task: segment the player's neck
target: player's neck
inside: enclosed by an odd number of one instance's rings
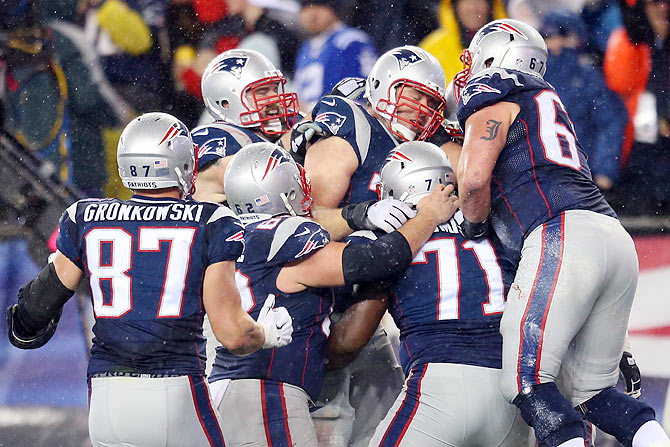
[[[152,198],[167,198],[182,199],[183,197],[182,192],[177,188],[164,188],[157,190],[133,190],[134,194]]]
[[[215,179],[198,178],[196,190],[192,197],[198,201],[205,201],[219,203],[223,203],[225,200],[225,195],[222,189],[222,182]]]

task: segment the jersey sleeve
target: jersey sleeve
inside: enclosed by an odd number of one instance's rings
[[[461,128],[465,129],[465,123],[468,117],[479,110],[502,101],[516,102],[513,97],[516,93],[532,89],[548,88],[546,82],[536,76],[513,70],[507,70],[499,68],[492,68],[483,71],[468,81],[460,96],[457,112],[457,117]]]
[[[330,236],[328,232],[317,223],[302,217],[291,217],[282,221],[275,229],[270,248],[265,261],[269,264],[283,264],[301,259],[309,255],[323,247],[330,242]],[[257,229],[263,228],[260,224]]]
[[[243,225],[231,210],[221,204],[212,214],[205,226],[207,245],[205,253],[205,265],[207,266],[218,262],[227,261],[236,261],[242,253],[244,248],[244,229]]]
[[[359,245],[368,243],[377,240],[380,234],[384,233],[377,233],[373,231],[369,230],[360,230],[350,234],[345,240],[346,243],[352,245]]]
[[[328,95],[322,98],[313,109],[312,114],[312,121],[321,127],[326,134],[323,138],[334,136],[342,138],[350,143],[352,147],[357,148],[357,130],[355,114],[355,108],[359,107],[356,103],[341,97]],[[357,150],[356,153],[360,164],[362,163],[361,156]]]
[[[76,202],[66,209],[59,221],[59,229],[56,243],[57,249],[82,270],[84,270],[84,266],[82,260],[82,252],[78,243],[79,237],[79,231],[77,223],[77,212],[79,202]]]

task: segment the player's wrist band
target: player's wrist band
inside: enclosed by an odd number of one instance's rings
[[[481,222],[472,222],[464,218],[463,222],[459,226],[462,235],[466,238],[471,240],[482,238],[487,236],[489,232],[489,223],[488,218]]]

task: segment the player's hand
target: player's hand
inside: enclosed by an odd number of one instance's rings
[[[385,199],[373,203],[367,210],[367,220],[371,225],[373,230],[379,229],[387,233],[390,233],[398,229],[410,219],[416,216],[417,212],[404,202],[393,199]]]
[[[356,100],[365,89],[366,79],[357,77],[346,77],[337,83],[329,93],[331,95],[343,97],[352,100]]]
[[[352,230],[381,230],[387,233],[393,232],[399,228],[409,219],[416,215],[416,211],[404,202],[392,199],[385,199],[380,201],[373,200],[345,206],[342,210],[342,215]]]
[[[303,121],[293,126],[290,138],[290,147],[292,155],[298,163],[303,163],[308,145],[315,135],[323,137],[329,134],[324,129],[324,128],[318,124],[311,121]]]
[[[619,365],[620,373],[620,377],[624,384],[625,393],[635,398],[639,398],[641,394],[641,374],[636,362],[631,353],[624,351]]]
[[[51,339],[54,334],[61,315],[60,311],[47,325],[44,329],[35,332],[26,328],[18,314],[19,312],[19,305],[15,304],[8,307],[6,312],[8,332],[8,337],[11,344],[16,347],[22,349],[35,349],[41,347]],[[22,293],[23,289],[20,288],[19,295]]]
[[[286,308],[282,307],[275,308],[275,294],[269,294],[263,306],[256,321],[263,326],[265,337],[265,341],[262,347],[264,349],[282,347],[288,344],[292,341],[292,334],[293,330],[292,319]]]
[[[460,204],[457,196],[453,195],[455,189],[454,185],[451,184],[446,186],[440,185],[419,201],[417,205],[417,209],[419,213],[426,213],[433,218],[436,225],[446,222],[453,217],[454,213],[458,210]]]

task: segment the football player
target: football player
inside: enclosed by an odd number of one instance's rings
[[[265,141],[276,142],[289,130],[299,116],[299,106],[297,94],[285,90],[287,80],[268,58],[257,51],[244,49],[232,49],[219,54],[209,64],[202,77],[201,85],[204,102],[208,112],[215,121],[193,129],[192,134],[194,143],[198,146],[199,177],[197,183],[198,194],[212,196],[206,200],[220,199],[216,202],[222,203],[225,198],[223,194],[223,174],[231,156],[248,144]]]
[[[319,396],[326,367],[325,344],[328,335],[333,301],[332,293],[327,287],[377,280],[401,272],[431,234],[438,223],[452,216],[457,207],[457,198],[450,196],[453,186],[435,192],[417,204],[417,215],[399,229],[365,245],[352,246],[339,242],[332,242],[327,230],[309,218],[312,201],[309,182],[303,170],[284,149],[270,143],[257,143],[245,147],[236,154],[228,166],[225,177],[225,190],[229,203],[245,223],[244,250],[241,260],[237,264],[236,278],[244,308],[255,318],[263,313],[264,306],[257,298],[270,294],[292,314],[294,328],[293,341],[281,349],[259,352],[241,358],[226,348],[218,348],[210,380],[214,400],[222,416],[224,436],[228,446],[261,445],[313,446],[318,442],[309,411],[311,401]]]
[[[95,319],[93,343],[88,371],[90,397],[89,416],[89,434],[93,446],[163,445],[168,446],[224,446],[220,421],[212,406],[204,375],[204,341],[201,328],[204,312],[208,311],[214,332],[221,343],[237,354],[246,355],[259,349],[283,346],[291,341],[291,318],[284,308],[273,308],[270,298],[263,314],[256,322],[242,308],[234,277],[234,263],[242,251],[243,226],[226,207],[184,199],[192,192],[195,173],[194,148],[188,128],[176,118],[164,113],[148,113],[137,118],[127,125],[120,138],[117,154],[120,176],[124,185],[135,192],[131,200],[107,199],[84,199],[70,206],[61,217],[56,253],[38,276],[19,291],[18,303],[8,308],[9,339],[14,346],[24,349],[37,348],[48,342],[56,329],[63,305],[72,295],[82,276],[88,276],[92,293]]]
[[[205,105],[209,113],[215,121],[195,128],[192,133],[193,140],[197,147],[198,167],[197,188],[194,196],[196,200],[225,203],[224,176],[227,164],[235,153],[248,144],[267,141],[276,142],[291,126],[300,112],[297,94],[285,90],[287,80],[267,57],[254,50],[232,49],[219,54],[209,64],[202,77],[201,86]],[[207,357],[206,374],[210,373],[216,348],[219,344],[211,332],[207,316],[204,323],[204,332],[207,339]]]
[[[333,325],[329,343],[331,365],[339,366],[355,355],[373,333],[387,308],[400,330],[400,361],[407,378],[403,390],[371,439],[370,446],[506,446],[515,447],[528,445],[529,430],[516,408],[505,400],[499,387],[502,359],[502,338],[499,332],[499,325],[508,291],[515,273],[515,266],[495,237],[472,241],[460,235],[458,223],[463,217],[459,214],[438,226],[404,272],[384,281],[382,290],[359,292],[363,297],[372,293],[371,299],[357,302],[348,308],[340,321]],[[455,178],[449,160],[441,149],[429,142],[405,142],[391,152],[381,170],[380,195],[414,204],[439,185],[454,184]],[[359,231],[348,237],[351,244],[368,242],[382,236],[381,232]]]
[[[515,254],[519,264],[500,326],[503,337],[503,395],[520,409],[524,420],[533,427],[541,446],[583,446],[585,436],[583,417],[628,446],[670,445],[650,406],[614,389],[618,378],[625,334],[638,278],[638,263],[633,241],[593,182],[587,161],[566,110],[552,86],[542,79],[546,69],[547,48],[540,34],[526,23],[507,19],[490,22],[479,30],[463,54],[464,68],[455,81],[462,88],[457,113],[465,138],[458,169],[458,186],[464,218],[462,229],[467,238],[477,240],[486,236],[490,225],[505,247]],[[561,369],[570,371],[569,400],[559,392],[554,382]]]
[[[313,218],[328,230],[333,240],[340,240],[354,230],[383,228],[389,232],[403,224],[412,211],[402,202],[382,202],[372,205],[378,198],[376,190],[381,166],[390,151],[403,141],[424,140],[432,136],[441,125],[446,82],[444,73],[436,57],[415,46],[403,46],[388,51],[377,60],[366,80],[364,96],[370,105],[366,108],[345,97],[325,96],[314,106],[310,121],[299,124],[292,132],[292,151],[303,149],[308,135],[314,134],[305,155],[305,168],[311,181],[314,199]],[[313,413],[321,444],[333,446],[366,446],[376,427],[388,410],[400,391],[404,377],[385,332],[380,325],[378,333],[352,364],[342,370],[329,373],[321,401],[323,408]],[[359,215],[352,212],[350,205],[366,201],[371,205],[370,216],[386,206],[385,219],[359,219]],[[335,312],[342,312],[343,306],[338,304]],[[366,225],[374,221],[381,225]]]

